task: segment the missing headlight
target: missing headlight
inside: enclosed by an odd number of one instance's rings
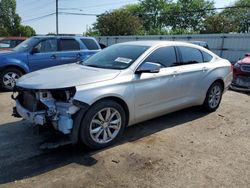
[[[74,96],[76,91],[75,87],[71,88],[59,89],[54,90],[50,90],[51,94],[56,101],[64,101],[64,102],[68,101]]]

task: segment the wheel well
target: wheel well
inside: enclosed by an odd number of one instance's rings
[[[25,74],[26,73],[24,69],[18,66],[12,65],[10,65],[3,68],[3,70],[5,70],[9,68],[13,68],[17,69],[23,73],[21,74]]]
[[[222,86],[222,92],[224,92],[224,81],[222,79],[218,79],[214,81],[213,84],[217,82],[221,84]]]
[[[129,110],[127,105],[125,101],[122,99],[118,97],[104,97],[106,98],[99,99],[99,100],[94,103],[96,103],[102,100],[107,100],[105,99],[110,100],[112,100],[116,102],[121,105],[122,108],[124,109],[126,117],[126,124],[124,125],[128,125],[129,119]]]

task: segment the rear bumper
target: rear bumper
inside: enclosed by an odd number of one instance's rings
[[[43,111],[31,112],[26,109],[20,104],[18,100],[16,100],[16,110],[19,115],[23,118],[37,125],[44,125],[46,122],[45,114],[45,110]]]

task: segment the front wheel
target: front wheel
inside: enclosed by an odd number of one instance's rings
[[[0,74],[0,85],[2,89],[9,91],[13,90],[14,87],[16,83],[17,79],[18,79],[22,76],[22,72],[19,70],[15,68],[7,68],[3,70]]]
[[[111,100],[105,100],[98,102],[91,107],[88,111],[83,119],[81,124],[80,135],[82,142],[87,146],[93,149],[98,149],[106,147],[116,142],[121,136],[124,130],[125,126],[126,118],[124,110],[121,105]]]
[[[217,82],[216,82],[212,84],[208,90],[206,96],[205,100],[203,104],[203,106],[207,111],[211,112],[216,111],[216,110],[219,106],[222,98],[223,88],[221,83]]]

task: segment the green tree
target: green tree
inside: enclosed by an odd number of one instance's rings
[[[207,18],[206,19],[204,22],[204,31],[201,32],[203,33],[223,33],[236,32],[237,30],[237,29],[231,22],[229,18],[220,13],[218,13],[214,15]]]
[[[171,25],[174,29],[178,28],[193,31],[195,32],[200,31],[204,29],[204,21],[207,17],[211,16],[215,13],[213,9],[214,7],[214,2],[211,0],[178,0],[175,5],[175,8],[173,8],[171,14],[172,19],[171,17],[172,22]]]
[[[139,6],[141,7],[140,9],[142,13],[140,15],[143,21],[144,26],[147,31],[156,32],[157,34],[157,30],[161,32],[162,28],[168,25],[169,25],[169,20],[167,16],[169,11],[172,4],[172,0],[140,0]]]
[[[141,4],[127,4],[129,5],[125,5],[125,6],[120,9],[122,9],[129,12],[130,13],[135,16],[140,17],[141,17],[142,13],[143,15],[143,10],[141,6],[139,5]]]
[[[139,0],[141,1],[137,4],[130,5],[123,7],[134,15],[139,16],[142,20],[145,29],[147,34],[153,34],[182,33],[198,33],[202,30],[204,30],[204,19],[214,14],[213,7],[214,9],[214,2],[211,0],[179,0],[175,1],[169,0]]]
[[[9,34],[11,34],[16,31],[16,28],[18,28],[20,24],[21,19],[16,13],[16,1],[14,0],[1,0],[0,3],[0,28],[4,28],[5,31],[3,34],[7,34],[5,32],[6,32]]]
[[[31,27],[30,26],[26,26],[20,25],[17,31],[17,35],[19,36],[23,36],[30,37],[35,35],[36,34],[35,30]]]
[[[96,30],[91,27],[87,28],[87,29],[85,33],[83,33],[83,35],[88,36],[100,36],[100,33]]]
[[[232,31],[241,32],[249,32],[250,24],[250,7],[249,9],[250,4],[250,0],[237,0],[232,6],[240,7],[238,8],[225,9],[221,14],[228,18],[231,25],[234,25],[234,30]]]
[[[126,35],[135,35],[142,34],[143,32],[143,26],[140,19],[137,17],[133,15],[128,11],[123,9],[118,9],[111,12],[107,12],[103,14],[102,14],[97,18],[97,22],[94,25],[94,29],[102,35],[105,36]]]
[[[21,19],[17,13],[16,12],[16,0],[0,0],[0,35],[3,36],[9,36],[7,35],[18,36],[20,35],[25,36],[31,36],[31,34],[34,35],[35,33],[34,29],[29,26],[22,26],[21,23]]]

